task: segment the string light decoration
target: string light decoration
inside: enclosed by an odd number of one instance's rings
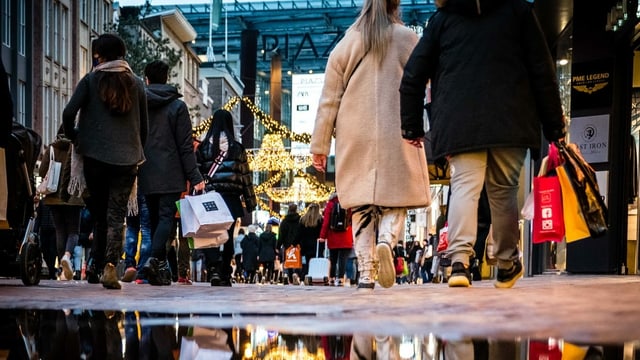
[[[293,132],[284,125],[259,109],[247,96],[242,98],[234,96],[221,108],[230,111],[240,103],[244,104],[252,113],[254,119],[259,121],[264,126],[268,133],[279,135],[281,139],[289,139],[293,141],[302,143],[309,144],[311,139],[311,134],[307,133],[298,134]],[[212,115],[193,129],[193,136],[197,138],[208,131],[212,120]]]
[[[307,133],[298,134],[293,132],[261,110],[247,97],[240,98],[236,96],[231,98],[221,108],[230,112],[236,105],[243,104],[250,110],[254,118],[265,127],[267,132],[259,149],[246,150],[250,167],[254,171],[267,171],[276,173],[270,178],[255,187],[255,194],[265,194],[272,200],[279,203],[308,202],[326,202],[335,189],[318,182],[316,178],[302,171],[312,164],[311,155],[293,155],[285,149],[282,140],[287,139],[300,143],[309,144],[312,136]],[[293,184],[289,187],[277,188],[273,186],[283,178],[284,171],[296,170]],[[211,125],[213,117],[211,116],[192,129],[194,138],[198,138],[207,132]],[[258,195],[257,201],[260,208],[269,212],[270,216],[281,217]]]
[[[309,178],[302,176],[295,176],[292,185],[288,187],[272,188],[268,189],[266,193],[273,200],[280,203],[295,203],[304,202],[306,203],[321,202],[328,200],[329,194],[317,191],[317,186],[312,185],[309,181]]]
[[[289,152],[284,147],[281,137],[275,134],[265,134],[260,148],[256,150],[247,151],[249,166],[252,171],[282,171],[292,169],[294,169],[295,161]]]

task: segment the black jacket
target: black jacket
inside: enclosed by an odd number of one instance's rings
[[[141,194],[161,194],[181,192],[185,191],[187,180],[194,185],[203,181],[203,177],[198,170],[194,153],[192,127],[186,103],[179,99],[183,96],[178,93],[176,87],[166,84],[149,84],[146,91],[149,119],[149,131],[147,141],[144,147],[146,161],[140,166],[139,173],[138,187]]]
[[[259,240],[258,236],[254,233],[251,232],[246,235],[241,244],[242,250],[243,250],[242,257],[242,264],[243,268],[247,271],[255,271],[257,267],[257,259],[259,248]]]
[[[276,236],[274,232],[266,232],[261,233],[259,237],[259,249],[258,258],[259,262],[268,262],[275,261],[276,255]]]
[[[282,247],[285,249],[292,245],[299,245],[299,242],[297,240],[297,235],[299,227],[300,215],[297,213],[288,213],[281,222],[279,227],[278,242],[278,248]]]
[[[225,199],[229,207],[236,207],[229,203],[229,199],[234,198],[236,203],[242,196],[245,206],[247,212],[253,211],[257,204],[256,198],[252,181],[252,174],[248,164],[246,152],[242,144],[236,141],[230,141],[227,154],[223,162],[218,168],[212,178],[207,175],[214,161],[213,150],[213,145],[208,134],[196,150],[196,156],[199,168],[205,178],[206,184],[206,191],[210,191],[214,190],[220,193]],[[242,216],[242,214],[234,214],[234,216]]]
[[[541,123],[546,139],[555,140],[565,135],[563,116],[555,70],[545,39],[531,5],[524,0],[450,0],[430,18],[422,37],[406,64],[400,89],[401,99],[402,137],[409,139],[421,138],[424,134],[423,123],[425,88],[430,79],[432,99],[429,119],[433,145],[433,156],[437,159],[447,155],[497,147],[520,147],[539,149],[541,142]]]

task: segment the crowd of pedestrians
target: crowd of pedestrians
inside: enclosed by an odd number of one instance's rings
[[[46,192],[39,206],[39,229],[50,276],[65,280],[86,278],[89,283],[101,283],[106,289],[121,289],[120,281],[156,285],[191,284],[190,259],[203,259],[207,280],[213,286],[230,286],[234,282],[279,282],[298,284],[310,274],[312,259],[328,257],[327,282],[332,285],[357,284],[358,289],[373,290],[376,282],[386,289],[396,284],[434,282],[445,259],[452,264],[448,286],[466,287],[479,278],[486,238],[492,236],[498,288],[511,288],[524,271],[520,257],[517,200],[519,175],[528,150],[536,158],[543,135],[550,142],[564,138],[566,131],[552,60],[531,5],[524,0],[439,0],[421,39],[400,21],[398,0],[364,0],[361,13],[330,54],[310,145],[314,169],[324,173],[335,136],[336,191],[325,204],[285,204],[287,214],[277,222],[239,228],[242,222],[257,206],[246,150],[237,140],[231,112],[216,109],[203,141],[194,140],[188,109],[176,87],[167,83],[171,69],[163,60],[151,60],[144,69],[144,83],[128,66],[124,41],[115,34],[102,34],[92,42],[93,70],[80,80],[63,112],[57,138],[45,148],[39,175],[45,177],[49,162],[60,162],[62,175],[57,191]],[[177,203],[184,195],[213,190],[221,195],[234,220],[228,231],[228,240],[220,246],[193,250],[179,228]],[[450,197],[436,233],[423,240],[405,239],[405,221],[408,209],[428,207],[432,201],[423,140],[426,127],[431,133],[433,158],[451,164]],[[344,208],[347,215],[339,227],[333,223],[336,211]],[[441,221],[447,229],[446,248],[439,240]],[[423,119],[425,106],[428,111],[428,128]],[[459,132],[469,126],[478,131]]]

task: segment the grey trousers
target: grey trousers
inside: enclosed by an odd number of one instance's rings
[[[520,173],[526,156],[527,148],[494,148],[481,151],[458,154],[450,157],[449,161],[451,168],[451,195],[448,216],[448,234],[449,246],[445,255],[454,262],[460,262],[469,266],[469,258],[475,255],[473,247],[476,240],[478,203],[483,186],[485,186],[490,204],[495,253],[499,268],[509,268],[514,260],[520,256],[518,246],[520,235],[518,222],[519,218],[519,211],[517,199]]]

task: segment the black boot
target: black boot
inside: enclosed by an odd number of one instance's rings
[[[159,260],[151,256],[147,261],[143,268],[144,273],[149,284],[158,286],[167,285],[171,285],[172,277],[168,262],[165,260]]]
[[[87,282],[92,284],[96,284],[100,283],[100,279],[102,275],[102,269],[92,257],[88,262],[86,270],[85,270]]]
[[[211,284],[211,286],[221,286],[221,280],[222,282],[221,276],[217,268],[215,267],[210,267],[207,272],[208,276],[208,280]]]

